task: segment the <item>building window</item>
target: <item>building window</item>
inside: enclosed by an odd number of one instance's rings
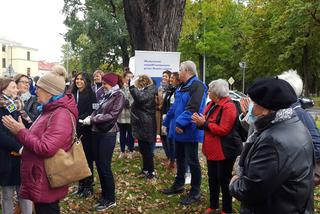
[[[2,52],[6,52],[6,45],[3,44],[2,47]]]
[[[6,58],[2,58],[2,68],[6,68]]]
[[[30,60],[30,53],[31,52],[27,51],[27,60]]]

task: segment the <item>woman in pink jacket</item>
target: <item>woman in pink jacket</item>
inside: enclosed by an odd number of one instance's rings
[[[20,197],[34,201],[36,213],[45,214],[53,214],[60,213],[59,200],[65,197],[68,192],[68,186],[64,186],[59,188],[51,188],[44,167],[44,160],[54,155],[60,148],[67,150],[71,147],[73,131],[71,117],[77,122],[78,111],[75,100],[71,94],[64,94],[65,88],[65,84],[66,70],[61,66],[55,66],[52,71],[41,77],[37,83],[37,101],[41,104],[40,108],[41,114],[33,124],[28,131],[19,118],[19,123],[9,116],[4,116],[2,119],[3,123],[17,138],[20,143],[24,146],[22,154],[21,177]]]

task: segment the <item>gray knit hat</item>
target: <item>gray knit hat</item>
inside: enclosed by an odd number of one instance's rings
[[[50,72],[47,73],[39,79],[36,85],[46,91],[53,95],[58,95],[65,92],[65,88],[67,73],[64,67],[59,65],[55,65]]]

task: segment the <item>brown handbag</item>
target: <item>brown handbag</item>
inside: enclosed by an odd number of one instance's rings
[[[74,119],[69,110],[68,112],[71,118],[73,129],[73,140],[71,148],[67,152],[60,148],[57,153],[53,156],[49,158],[45,159],[45,169],[51,188],[56,188],[61,187],[80,180],[89,176],[92,174],[87,162],[81,140],[81,136],[79,139],[77,136]]]

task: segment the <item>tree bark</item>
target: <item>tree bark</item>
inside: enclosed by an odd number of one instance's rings
[[[176,51],[177,49],[179,37],[182,25],[182,20],[184,15],[184,11],[186,0],[123,0],[126,22],[131,41],[131,43],[135,50],[164,51]]]
[[[204,80],[203,76],[204,78],[204,68],[203,70],[204,64],[204,58],[203,54],[200,54],[198,55],[199,59],[199,79],[203,81]]]
[[[123,67],[127,67],[129,66],[129,62],[130,58],[129,59],[128,45],[126,41],[124,40],[123,40],[120,45],[121,51],[122,53]]]

